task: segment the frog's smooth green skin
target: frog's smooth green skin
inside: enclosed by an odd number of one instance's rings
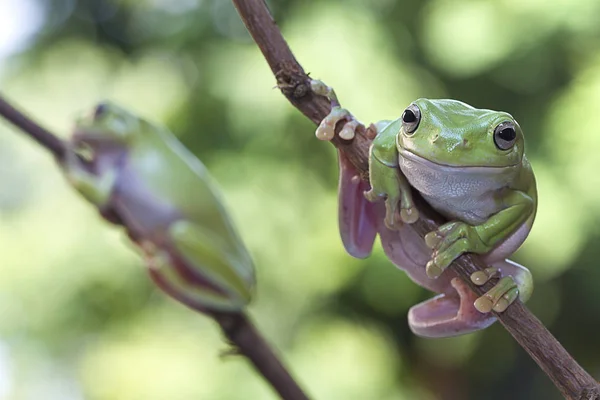
[[[68,144],[68,152],[62,167],[70,183],[110,221],[124,225],[130,237],[141,249],[147,261],[151,277],[166,292],[190,307],[202,311],[239,311],[249,302],[255,281],[253,263],[225,209],[220,194],[203,164],[178,141],[167,129],[150,123],[111,103],[103,103],[96,107],[93,115],[78,122],[73,135]]]
[[[518,295],[523,302],[531,296],[533,284],[530,272],[525,268],[507,259],[524,241],[533,223],[537,204],[535,180],[531,167],[523,152],[524,143],[521,129],[508,113],[477,109],[455,100],[435,100],[419,99],[413,103],[396,123],[400,123],[395,146],[388,146],[389,153],[380,156],[380,160],[392,160],[397,157],[401,171],[411,185],[438,211],[452,221],[427,236],[425,243],[409,225],[404,224],[391,231],[383,221],[387,213],[382,202],[376,203],[374,222],[386,255],[418,284],[441,295],[411,308],[408,316],[410,328],[418,335],[430,337],[445,337],[471,332],[488,326],[496,320],[492,314],[479,312],[474,305],[477,298],[447,266],[463,252],[481,253],[485,262],[496,269],[500,276],[512,277],[518,288]],[[486,309],[485,297],[495,299],[498,310],[504,308],[517,297],[513,283],[504,279],[498,286],[477,302]],[[356,215],[368,220],[372,218],[364,213],[364,205],[354,196],[345,196],[345,187],[340,186],[340,205],[347,215]],[[355,232],[351,235],[342,232],[342,237],[364,240],[354,243],[345,243],[346,248],[372,248],[374,237]],[[357,175],[353,168],[346,166],[341,174]],[[372,182],[377,193],[384,192],[375,178]],[[358,227],[340,224],[341,232]],[[399,192],[385,194],[400,197]],[[340,182],[348,181],[341,177]]]

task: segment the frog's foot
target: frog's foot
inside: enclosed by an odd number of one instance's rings
[[[320,140],[325,140],[329,141],[333,139],[335,135],[335,128],[337,123],[343,120],[347,120],[347,122],[339,133],[339,137],[345,140],[350,140],[354,138],[356,129],[360,124],[360,122],[353,118],[349,111],[338,106],[334,106],[331,110],[330,114],[322,120],[315,133],[317,138]]]
[[[499,274],[504,277],[489,291],[475,301],[474,305],[476,309],[482,313],[487,313],[491,311],[502,312],[506,310],[517,298],[524,302],[530,298],[533,290],[533,282],[531,274],[527,269],[509,260],[506,260],[494,263],[494,266],[481,271],[477,271],[471,275],[472,282],[479,286],[483,285],[493,277]]]
[[[466,252],[485,253],[490,250],[490,246],[484,243],[477,232],[476,228],[462,222],[451,222],[441,226],[438,230],[428,233],[425,237],[426,245],[433,250],[432,259],[426,264],[426,273],[431,278],[438,278],[446,268],[457,258],[462,254]]]
[[[433,338],[454,336],[473,332],[490,326],[496,319],[492,314],[482,314],[473,306],[477,297],[463,281],[458,278],[452,278],[451,285],[457,292],[441,294],[431,299],[412,307],[407,315],[410,328],[416,335]]]
[[[487,313],[493,310],[497,312],[504,312],[518,297],[519,293],[518,288],[511,276],[503,278],[490,290],[476,300],[474,305],[477,310],[482,313]]]
[[[323,82],[319,80],[311,80],[311,90],[316,94],[327,97],[330,100],[332,109],[330,113],[326,118],[322,120],[316,131],[316,137],[320,140],[332,140],[335,135],[335,128],[337,123],[343,120],[348,121],[339,133],[339,138],[346,140],[350,140],[354,138],[356,129],[360,124],[360,122],[353,118],[349,111],[340,107],[340,105],[334,90]]]

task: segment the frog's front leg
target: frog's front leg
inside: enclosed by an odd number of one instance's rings
[[[401,119],[391,122],[381,121],[373,125],[377,133],[370,150],[369,173],[371,189],[365,193],[366,199],[373,203],[385,197],[386,212],[385,223],[388,228],[396,230],[399,226],[396,215],[400,204],[400,219],[406,223],[414,223],[418,218],[418,212],[413,202],[410,185],[400,170],[398,163],[398,152],[396,146],[396,137],[400,130]],[[340,107],[337,97],[333,89],[322,82],[317,80],[311,80],[311,90],[315,93],[326,97],[331,101],[332,107],[330,114],[322,121],[316,131],[316,136],[321,140],[332,140],[335,135],[335,128],[337,123],[343,120],[348,121],[339,133],[340,139],[351,140],[355,135],[355,131],[360,124],[347,110]]]
[[[463,253],[470,252],[481,254],[488,253],[520,227],[531,215],[534,209],[534,203],[531,197],[523,192],[514,190],[502,200],[507,208],[493,215],[480,225],[473,226],[463,222],[455,221],[442,225],[438,230],[428,233],[425,238],[427,246],[433,250],[432,259],[427,263],[426,270],[428,277],[436,278],[457,258]]]
[[[62,168],[69,183],[89,201],[95,205],[101,210],[108,202],[118,177],[118,173],[117,169],[113,167],[104,169],[100,174],[96,175],[88,170],[78,156],[74,149],[69,147],[65,154],[65,158],[62,164]]]
[[[398,162],[398,151],[396,145],[396,138],[400,131],[402,121],[400,119],[387,123],[382,127],[382,123],[376,125],[378,133],[370,148],[369,159],[369,176],[372,189],[364,195],[371,202],[377,201],[381,198],[385,198],[386,211],[385,224],[390,230],[395,230],[399,227],[396,215],[400,205],[400,218],[403,223],[411,224],[418,220],[419,214],[412,197],[411,187],[406,178],[400,170]]]

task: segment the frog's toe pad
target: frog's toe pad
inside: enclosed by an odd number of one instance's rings
[[[419,212],[417,208],[415,207],[411,207],[409,208],[402,208],[400,211],[400,215],[402,222],[406,223],[407,224],[412,224],[416,222],[419,218]]]
[[[318,139],[321,140],[329,141],[333,139],[335,135],[335,127],[338,122],[351,116],[348,110],[338,107],[333,107],[329,115],[323,119],[316,130],[315,134]],[[345,125],[351,125],[348,127],[344,127],[340,133],[343,139],[349,138],[351,140],[354,136],[354,132],[359,123],[353,119]]]
[[[495,317],[490,314],[483,314],[477,311],[473,305],[477,296],[470,291],[466,284],[457,278],[452,279],[452,286],[456,289],[456,293],[439,295],[431,299],[412,307],[409,311],[408,316],[409,325],[412,331],[417,335],[425,337],[446,337],[464,334],[476,331],[487,327],[495,321]]]
[[[519,291],[514,279],[510,276],[508,276],[503,278],[489,291],[475,301],[474,306],[480,313],[488,313],[493,310],[497,312],[503,312],[519,297]]]

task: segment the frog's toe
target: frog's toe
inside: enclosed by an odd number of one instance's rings
[[[432,260],[426,265],[426,273],[431,278],[438,278],[445,269],[458,257],[469,250],[469,242],[465,239],[460,239],[452,244],[444,250],[440,251],[434,251]]]
[[[497,312],[503,312],[519,297],[519,291],[517,285],[512,277],[506,276],[499,281],[493,288],[477,299],[474,303],[475,308],[482,313],[488,313],[493,310]]]
[[[432,231],[425,235],[425,243],[427,247],[433,250],[433,249],[437,248],[443,239],[443,236],[437,231]]]
[[[498,268],[494,267],[490,267],[483,270],[474,272],[470,277],[471,280],[475,285],[480,286],[484,285],[486,283],[499,272]]]
[[[410,309],[408,315],[409,326],[416,335],[427,337],[445,337],[463,334],[486,328],[496,320],[492,314],[482,314],[475,309],[473,305],[476,298],[475,294],[471,292],[467,285],[458,278],[454,278],[451,282],[452,286],[456,293],[448,293],[439,295],[415,306]]]
[[[348,110],[338,107],[333,107],[329,115],[322,120],[315,133],[317,138],[320,140],[325,140],[329,141],[333,139],[335,135],[335,127],[338,122],[351,116]],[[352,124],[349,129],[352,130],[351,136],[354,137],[354,131],[358,125],[358,123],[352,128]],[[347,137],[351,134],[347,131],[343,134]],[[353,122],[355,120],[351,120],[347,125]]]
[[[333,88],[327,85],[321,80],[311,80],[310,85],[311,89],[315,94],[320,95],[326,97],[333,103],[337,103],[337,97]]]
[[[392,213],[386,212],[386,215],[384,219],[384,223],[386,227],[390,230],[397,230],[401,228],[402,224],[398,219],[396,213],[394,212]]]
[[[386,212],[384,222],[387,228],[391,230],[398,230],[402,226],[402,222],[400,220],[398,214],[398,207],[399,199],[396,197],[388,195],[385,201]]]
[[[354,138],[356,129],[360,124],[360,122],[355,119],[352,119],[352,120],[346,123],[341,131],[340,130],[339,137],[342,139],[346,140],[350,140]]]
[[[402,221],[403,222],[407,224],[412,224],[416,222],[419,218],[419,212],[417,208],[413,206],[406,208],[401,208],[400,213],[400,217]]]

